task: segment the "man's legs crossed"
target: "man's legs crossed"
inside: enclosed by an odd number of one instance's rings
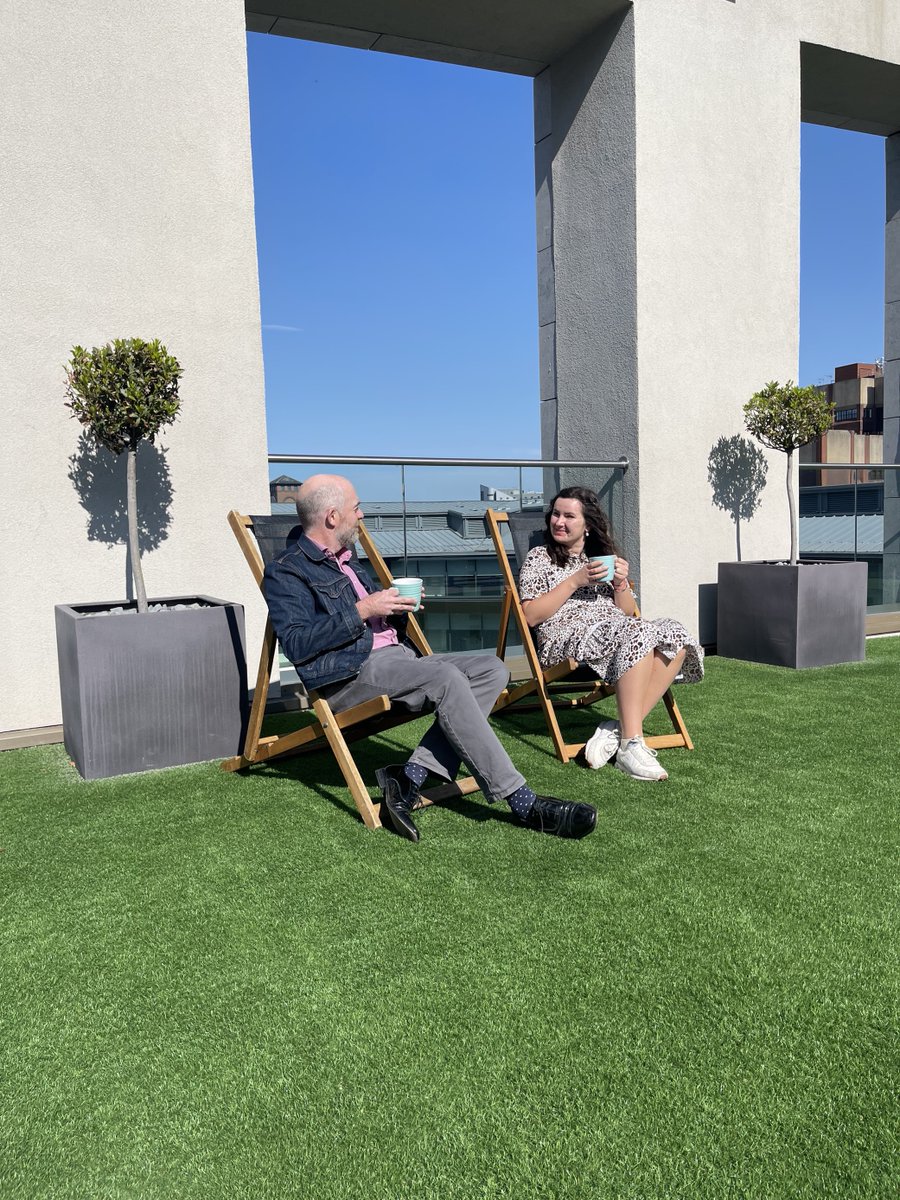
[[[410,816],[426,774],[430,772],[452,781],[462,760],[466,763],[488,799],[506,799],[517,816],[530,827],[562,836],[579,837],[592,830],[597,816],[590,806],[536,796],[514,766],[488,723],[487,715],[509,678],[505,666],[493,656],[436,655],[419,658],[406,647],[394,646],[373,652],[356,679],[328,697],[336,712],[381,694],[405,703],[414,711],[430,701],[435,707],[437,719],[404,766],[381,768],[376,774],[384,793],[386,809],[396,830],[416,843],[420,835]]]
[[[490,656],[470,656],[438,655],[418,657],[408,647],[392,646],[373,652],[354,681],[328,697],[335,712],[383,694],[416,710],[431,702],[436,708],[436,720],[409,759],[427,771],[452,782],[463,760],[490,799],[502,799],[524,783],[487,721],[487,715],[509,678],[505,665]]]
[[[509,672],[504,663],[493,655],[435,654],[431,661],[455,668],[466,678],[470,693],[482,715],[487,718],[509,680]],[[410,762],[418,763],[428,771],[452,781],[458,772],[461,759],[465,759],[470,767],[469,753],[482,757],[478,742],[462,755],[448,738],[441,724],[441,714],[439,710],[434,722],[410,757]],[[485,722],[487,734],[494,744],[497,740],[495,734]],[[479,728],[483,738],[485,729]]]

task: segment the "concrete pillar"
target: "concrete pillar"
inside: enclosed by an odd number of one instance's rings
[[[886,139],[885,299],[884,390],[884,426],[883,459],[885,463],[900,463],[900,132]],[[900,477],[900,471],[885,471],[883,603],[894,605],[900,601]]]
[[[536,81],[536,150],[543,454],[564,457],[630,458],[621,538],[640,586],[641,607],[647,616],[676,615],[707,640],[714,640],[713,606],[705,603],[719,563],[735,558],[735,530],[728,514],[713,507],[707,460],[718,438],[744,434],[742,404],[769,379],[796,378],[798,361],[799,213],[799,78],[796,28],[759,5],[698,5],[682,0],[646,0],[608,23],[547,69]],[[770,470],[759,513],[741,528],[743,555],[747,559],[782,557],[790,544],[783,456],[766,451]],[[752,111],[753,122],[735,116]]]
[[[631,463],[623,484],[619,473],[574,471],[544,481],[548,499],[556,485],[587,484],[600,492],[636,570],[639,566],[638,508],[639,450],[634,419],[637,410],[634,53],[634,16],[630,9],[580,44],[563,61],[544,71],[535,81],[536,184],[542,452],[545,457],[606,459],[626,456]]]

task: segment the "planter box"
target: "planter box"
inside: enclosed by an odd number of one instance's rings
[[[82,777],[92,779],[232,756],[239,753],[248,709],[243,606],[203,596],[150,599],[150,605],[166,605],[166,610],[138,614],[135,601],[55,606],[64,742]],[[178,608],[174,605],[201,605],[197,608]]]
[[[717,651],[723,656],[794,668],[812,667],[863,660],[865,656],[865,623],[868,567],[865,562],[808,562],[795,565],[767,562],[719,563]]]

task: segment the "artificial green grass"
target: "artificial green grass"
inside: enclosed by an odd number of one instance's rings
[[[329,759],[316,755],[229,776],[212,764],[86,784],[58,746],[0,754],[0,988],[0,1196],[7,1198],[315,1198],[321,1200],[655,1197],[890,1197],[896,1188],[897,715],[900,710],[900,640],[870,641],[866,663],[797,673],[710,658],[705,683],[677,693],[697,749],[660,752],[672,778],[658,786],[555,762],[537,713],[497,720],[511,755],[537,790],[597,803],[597,833],[575,844],[531,834],[477,796],[420,814],[421,844],[363,829]],[[417,722],[355,747],[364,776],[405,755],[425,725]],[[591,731],[595,717],[575,713],[566,729]]]

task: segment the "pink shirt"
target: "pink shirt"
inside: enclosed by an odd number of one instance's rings
[[[352,557],[351,548],[344,548],[336,554],[314,539],[310,538],[312,542],[337,562],[341,570],[351,582],[358,599],[365,599],[368,594],[359,579],[355,572],[349,564]],[[396,629],[382,618],[377,616],[368,619],[367,623],[373,631],[373,651],[389,645],[398,645],[398,637]]]

